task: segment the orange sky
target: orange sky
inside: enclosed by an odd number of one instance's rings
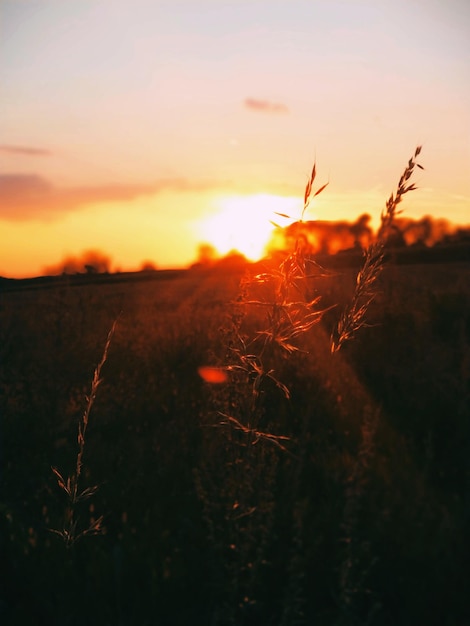
[[[272,211],[296,213],[313,160],[317,159],[319,184],[331,181],[306,218],[353,220],[366,211],[376,218],[417,144],[424,145],[420,161],[426,169],[417,176],[418,191],[408,195],[402,207],[411,218],[429,214],[461,224],[470,224],[470,4],[465,0],[315,0],[83,0],[1,0],[0,15],[0,276],[38,276],[44,267],[90,248],[100,248],[112,258],[114,266],[132,270],[149,258],[159,267],[181,267],[195,260],[199,242],[209,239],[223,251],[228,244],[240,247],[250,231],[266,236]]]

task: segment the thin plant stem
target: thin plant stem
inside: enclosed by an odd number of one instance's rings
[[[68,548],[74,545],[78,539],[86,535],[102,533],[103,515],[91,521],[89,527],[81,531],[77,529],[78,520],[77,513],[77,505],[81,502],[90,498],[98,489],[97,485],[80,490],[80,481],[83,465],[83,458],[85,450],[86,433],[91,412],[101,380],[101,371],[108,357],[108,353],[118,320],[116,318],[108,334],[101,360],[95,368],[91,384],[90,392],[86,397],[86,404],[84,412],[79,419],[77,440],[78,446],[74,472],[65,479],[55,466],[52,469],[60,489],[65,492],[67,499],[64,518],[64,526],[61,530],[49,529],[54,533],[60,536]]]
[[[385,247],[397,215],[401,212],[397,207],[405,194],[416,189],[415,184],[409,181],[414,172],[415,168],[425,169],[415,161],[421,151],[421,146],[418,146],[409,161],[399,180],[395,194],[391,194],[381,215],[381,221],[376,240],[365,250],[363,264],[357,275],[355,291],[349,304],[343,311],[332,334],[331,341],[331,352],[334,353],[339,351],[345,343],[352,339],[360,329],[367,325],[366,315],[370,305],[377,293],[376,285],[385,263]]]

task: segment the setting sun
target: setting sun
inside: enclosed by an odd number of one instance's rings
[[[199,228],[201,238],[215,248],[220,255],[224,255],[232,251],[238,251],[250,260],[255,261],[263,257],[275,226],[272,222],[278,223],[283,226],[297,219],[301,211],[301,199],[294,197],[287,197],[265,194],[257,194],[246,196],[233,196],[220,198],[215,203],[216,213],[212,214],[202,222]],[[279,215],[290,216],[291,220]]]

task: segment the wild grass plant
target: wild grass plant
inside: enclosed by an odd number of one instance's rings
[[[211,422],[205,424],[206,433],[203,457],[209,459],[196,471],[196,481],[212,543],[218,547],[218,569],[215,575],[222,587],[231,593],[219,595],[219,601],[213,605],[213,624],[233,624],[256,623],[266,611],[265,605],[268,601],[266,580],[273,568],[270,562],[271,538],[276,521],[276,493],[281,456],[288,453],[290,436],[278,432],[270,414],[269,403],[287,401],[291,395],[289,389],[279,378],[273,366],[280,353],[290,354],[298,349],[294,342],[321,319],[322,310],[315,308],[319,299],[305,300],[308,286],[307,266],[314,265],[306,256],[300,245],[276,268],[244,280],[225,333],[226,355],[220,368],[229,384],[213,390],[214,411]],[[267,324],[250,338],[247,333],[246,323],[251,324],[247,312],[254,309],[266,316]],[[317,169],[314,165],[306,187],[303,214],[312,198],[323,190],[312,192]],[[266,291],[269,299],[262,297]]]
[[[325,312],[336,305],[326,308],[322,307],[322,296],[321,279],[328,274],[307,251],[300,235],[303,222],[311,201],[327,187],[327,183],[314,190],[316,174],[315,163],[305,187],[303,208],[297,226],[298,233],[293,250],[275,267],[244,279],[239,299],[246,308],[260,308],[265,314],[265,323],[249,340],[240,332],[239,321],[243,318],[237,314],[237,322],[233,330],[238,348],[231,344],[231,350],[239,362],[226,367],[226,371],[242,370],[253,382],[253,391],[256,398],[265,380],[271,380],[289,398],[289,389],[275,377],[274,372],[266,363],[277,347],[287,354],[301,350],[302,337],[323,319]],[[407,192],[417,189],[415,184],[409,182],[415,168],[424,169],[415,161],[422,149],[418,146],[399,180],[396,192],[391,194],[382,213],[376,239],[364,250],[362,265],[356,277],[356,285],[350,301],[340,314],[331,334],[331,351],[336,352],[362,328],[367,326],[367,312],[378,291],[378,280],[385,265],[385,252],[388,239],[393,230],[395,217],[400,213],[398,206]],[[260,297],[251,297],[250,291],[261,285],[268,288]],[[277,214],[287,218],[291,216]]]
[[[267,552],[261,553],[261,546],[269,546],[268,535],[274,525],[275,507],[272,498],[280,453],[297,455],[298,468],[292,475],[294,517],[291,521],[294,538],[286,583],[289,594],[283,614],[283,623],[304,623],[303,596],[308,593],[299,580],[302,543],[300,528],[303,524],[297,502],[301,470],[302,442],[293,442],[290,434],[278,432],[279,416],[269,414],[270,396],[281,393],[288,401],[290,389],[279,377],[276,368],[279,358],[287,360],[296,352],[305,351],[304,336],[320,323],[326,311],[322,306],[321,280],[326,273],[307,252],[299,234],[293,248],[277,266],[244,279],[239,297],[232,315],[226,358],[230,364],[220,367],[230,380],[229,391],[216,392],[214,427],[221,435],[216,434],[216,446],[224,452],[220,458],[212,451],[206,456],[218,462],[197,475],[198,487],[213,542],[226,550],[225,558],[221,557],[221,564],[231,564],[221,575],[225,585],[232,589],[232,596],[223,607],[215,607],[215,623],[230,624],[253,623],[247,615],[256,615],[262,600],[257,595],[253,576],[263,577],[253,553],[258,554],[258,563],[269,564]],[[331,352],[335,353],[367,323],[367,311],[377,292],[377,282],[384,265],[385,246],[403,195],[416,188],[410,181],[420,151],[418,146],[401,177],[396,192],[387,201],[376,240],[364,252],[363,263],[356,280],[356,287],[349,304],[342,312],[331,335]],[[359,419],[362,423],[358,456],[347,479],[342,527],[347,548],[341,568],[338,603],[341,619],[354,620],[354,600],[364,587],[364,578],[371,572],[357,567],[359,559],[353,537],[358,522],[356,513],[362,493],[368,461],[373,454],[378,409],[372,416],[366,407]],[[326,188],[327,183],[314,190],[317,168],[314,164],[305,189],[303,207],[298,225],[299,233],[311,200]],[[254,318],[263,325],[249,336],[244,323],[253,309],[263,312]],[[214,502],[223,503],[222,510],[214,511]],[[225,617],[218,622],[220,611]],[[222,482],[213,480],[216,474]]]
[[[418,146],[399,180],[396,192],[391,194],[382,213],[376,240],[365,250],[363,263],[356,279],[356,288],[349,304],[343,311],[332,333],[331,350],[335,352],[341,349],[342,345],[354,337],[358,330],[366,325],[366,316],[370,305],[377,293],[377,282],[384,266],[385,246],[394,226],[394,220],[400,212],[398,206],[407,192],[417,189],[414,183],[409,182],[415,168],[424,169],[415,161],[421,151],[421,146]]]
[[[101,380],[101,371],[107,359],[109,350],[118,320],[115,320],[108,334],[101,359],[94,371],[89,394],[85,396],[86,404],[83,414],[79,417],[77,440],[78,447],[75,462],[75,468],[65,479],[56,467],[52,469],[60,489],[65,493],[66,501],[63,524],[61,529],[51,529],[52,532],[61,537],[67,548],[71,547],[80,539],[88,535],[94,535],[103,533],[103,515],[95,519],[92,515],[88,526],[84,528],[79,527],[78,507],[80,503],[87,501],[98,491],[98,485],[82,488],[81,483],[83,460],[85,449],[86,434],[91,412]],[[90,511],[95,508],[90,504]]]

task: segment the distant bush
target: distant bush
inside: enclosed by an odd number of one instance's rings
[[[106,254],[98,250],[87,250],[76,256],[69,255],[56,265],[48,266],[43,269],[43,273],[46,275],[73,274],[82,273],[109,273],[111,270],[111,258]]]

